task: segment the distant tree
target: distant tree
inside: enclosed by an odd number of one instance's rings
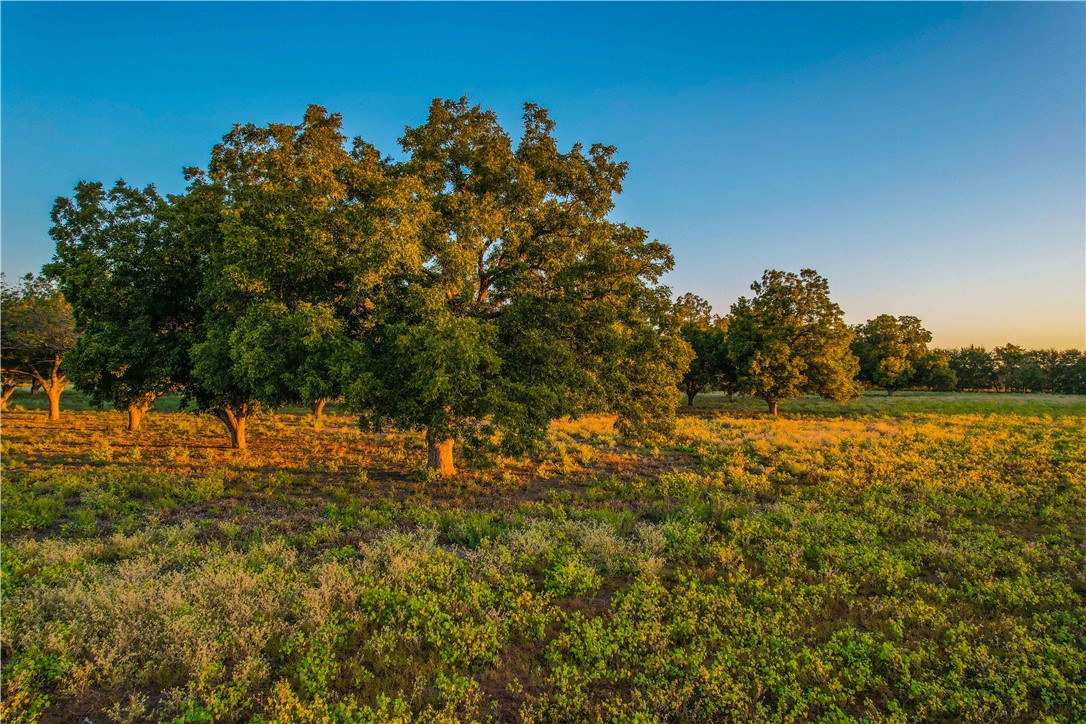
[[[915,380],[916,384],[937,391],[951,391],[957,388],[957,377],[955,373],[949,366],[951,353],[945,350],[931,350],[918,362]]]
[[[679,326],[689,324],[699,328],[710,328],[714,323],[717,317],[713,313],[712,307],[708,301],[697,295],[690,293],[685,293],[674,300],[672,313]]]
[[[373,296],[372,326],[349,399],[370,423],[426,430],[429,467],[443,475],[454,474],[453,440],[478,443],[496,438],[508,452],[522,451],[544,437],[551,419],[601,409],[617,411],[619,432],[647,443],[664,439],[675,418],[674,391],[690,359],[690,348],[669,324],[670,295],[658,280],[673,264],[668,247],[649,238],[644,230],[608,219],[627,167],[614,159],[615,148],[598,144],[559,152],[546,110],[526,104],[523,133],[516,147],[493,114],[463,100],[433,102],[426,123],[407,130],[400,144],[409,158],[399,171],[419,180],[432,213],[418,231],[417,257],[392,273]]]
[[[1047,372],[1047,376],[1050,380],[1048,390],[1063,394],[1086,394],[1086,353],[1078,350],[1066,350],[1053,356],[1050,368]]]
[[[1033,351],[1009,343],[1001,347],[995,348],[992,353],[995,368],[996,384],[999,388],[1009,391],[1041,391],[1044,387],[1044,373],[1039,352]]]
[[[766,402],[772,414],[776,415],[779,403],[807,393],[816,393],[838,401],[845,401],[859,395],[859,388],[854,379],[858,370],[858,361],[849,348],[855,332],[844,323],[841,308],[830,300],[828,282],[812,270],[806,269],[797,274],[771,270],[765,272],[761,281],[752,284],[753,298],[741,297],[732,307],[728,338],[729,354],[736,366],[739,382]]]
[[[953,351],[949,364],[950,368],[955,372],[959,389],[968,390],[989,390],[995,388],[997,377],[994,359],[987,349],[977,346],[971,346]]]
[[[58,420],[60,415],[59,402],[61,394],[69,382],[66,370],[62,368],[63,361],[78,339],[71,308],[53,280],[28,273],[15,288],[2,283],[0,307],[0,339],[2,364],[6,379],[15,378],[38,382],[49,400],[49,420]]]
[[[749,392],[739,374],[739,369],[729,351],[728,337],[732,321],[732,316],[716,317],[714,325],[721,336],[721,349],[717,361],[717,376],[713,384],[716,390],[725,392],[730,400],[737,394],[745,394]]]
[[[695,354],[679,385],[687,397],[687,406],[692,406],[696,395],[721,383],[727,361],[726,337],[718,319],[712,313],[711,304],[691,292],[676,298],[673,313],[682,338],[690,345]]]
[[[890,396],[894,390],[907,387],[916,381],[922,366],[929,353],[927,346],[932,338],[931,333],[922,327],[919,319],[911,316],[894,317],[890,315],[881,315],[855,327],[856,335],[852,345],[852,350],[859,360],[860,367],[859,380],[885,389]]]
[[[80,338],[65,361],[74,382],[97,403],[109,402],[128,412],[128,430],[135,431],[152,403],[161,393],[178,388],[186,376],[193,323],[179,314],[178,296],[197,282],[193,265],[178,256],[168,225],[168,204],[151,185],[142,190],[119,181],[107,192],[101,183],[80,182],[72,198],[58,198],[53,206],[51,235],[56,243],[56,253],[48,272],[58,279],[67,300],[71,302]]]

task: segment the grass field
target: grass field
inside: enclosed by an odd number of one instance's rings
[[[251,426],[249,451],[228,451],[222,426],[207,416],[160,412],[149,415],[140,431],[126,434],[122,412],[90,410],[76,393],[65,393],[63,419],[51,424],[39,409],[45,398],[18,391],[3,419],[3,721],[483,721],[1086,721],[1086,398],[1045,395],[872,393],[844,406],[812,398],[784,404],[780,420],[765,417],[760,401],[707,395],[683,413],[672,446],[652,450],[623,446],[605,417],[555,423],[545,448],[531,460],[469,461],[455,480],[434,480],[424,472],[424,442],[418,433],[365,434],[336,410],[320,423],[296,410],[264,415]]]

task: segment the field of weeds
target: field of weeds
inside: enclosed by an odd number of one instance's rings
[[[18,392],[2,421],[3,721],[455,722],[460,721],[1084,721],[1086,714],[1086,404],[1082,398],[1035,395],[868,395],[844,407],[811,398],[788,404],[779,420],[763,417],[758,401],[709,396],[683,415],[672,445],[658,450],[624,447],[604,417],[554,423],[546,448],[530,460],[474,461],[454,480],[433,480],[424,473],[424,440],[415,433],[366,434],[335,409],[321,422],[294,410],[264,415],[251,426],[249,451],[228,451],[221,426],[211,418],[166,411],[151,414],[137,433],[125,433],[121,412],[91,410],[72,392],[60,422],[49,424],[35,399]]]

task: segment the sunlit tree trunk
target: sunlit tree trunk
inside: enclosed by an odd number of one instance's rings
[[[6,411],[9,400],[16,388],[16,385],[4,385],[2,389],[2,397],[0,397],[0,411]]]
[[[312,413],[315,418],[321,419],[323,415],[323,410],[329,398],[319,398],[312,403]]]
[[[428,428],[426,436],[428,452],[428,468],[438,471],[441,477],[449,477],[455,475],[456,471],[453,460],[453,438],[437,439]]]
[[[152,405],[156,396],[150,394],[130,404],[127,409],[128,415],[128,420],[127,431],[138,431],[143,418]]]
[[[778,403],[776,400],[767,398],[766,401],[768,405],[770,411],[773,416],[778,416]]]
[[[246,424],[249,413],[248,405],[243,404],[234,408],[226,407],[217,409],[213,412],[223,423],[230,435],[232,449],[246,449]]]
[[[67,377],[58,372],[62,361],[61,356],[55,356],[52,362],[48,382],[35,369],[34,378],[45,393],[49,402],[49,420],[60,420],[60,410],[59,403],[61,394],[67,383]]]
[[[59,403],[61,390],[55,386],[43,387],[49,402],[49,420],[60,420],[60,410]]]

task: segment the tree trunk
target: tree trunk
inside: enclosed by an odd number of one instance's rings
[[[50,407],[49,414],[49,420],[59,420],[60,416],[60,411],[59,404],[60,396],[67,383],[67,376],[59,373],[59,368],[62,362],[62,358],[59,354],[54,357],[49,379],[49,384],[47,385],[44,379],[37,375],[36,378],[48,398]]]
[[[9,400],[16,388],[13,384],[12,386],[4,386],[2,392],[2,398],[0,398],[0,411],[6,411]]]
[[[428,459],[428,468],[438,471],[441,477],[450,477],[456,474],[453,458],[453,438],[448,438],[441,440],[436,439],[429,429],[427,435]]]
[[[128,417],[127,430],[131,432],[138,430],[144,412],[139,405],[134,404],[130,404],[127,409]]]
[[[60,420],[60,410],[59,403],[61,391],[60,386],[54,383],[51,387],[42,386],[49,402],[49,420]]]
[[[31,397],[35,395],[38,389],[44,387],[35,379],[31,379],[31,388],[29,394]]]
[[[695,397],[697,393],[693,392],[687,391],[687,407],[693,407],[693,402]]]
[[[317,419],[321,419],[323,415],[323,410],[329,398],[319,398],[312,403],[312,414]]]
[[[234,410],[227,408],[221,408],[215,411],[215,415],[221,420],[226,427],[229,433],[231,440],[231,448],[241,450],[247,448],[245,431],[247,418],[249,413],[247,405],[243,405]]]
[[[773,416],[778,416],[778,404],[776,400],[768,399],[766,401],[768,405],[770,411]]]
[[[892,396],[893,392],[893,388],[887,387],[887,397]]]
[[[152,406],[158,395],[149,392],[141,398],[129,404],[127,409],[128,415],[128,422],[127,431],[138,431],[141,422],[146,413]]]

